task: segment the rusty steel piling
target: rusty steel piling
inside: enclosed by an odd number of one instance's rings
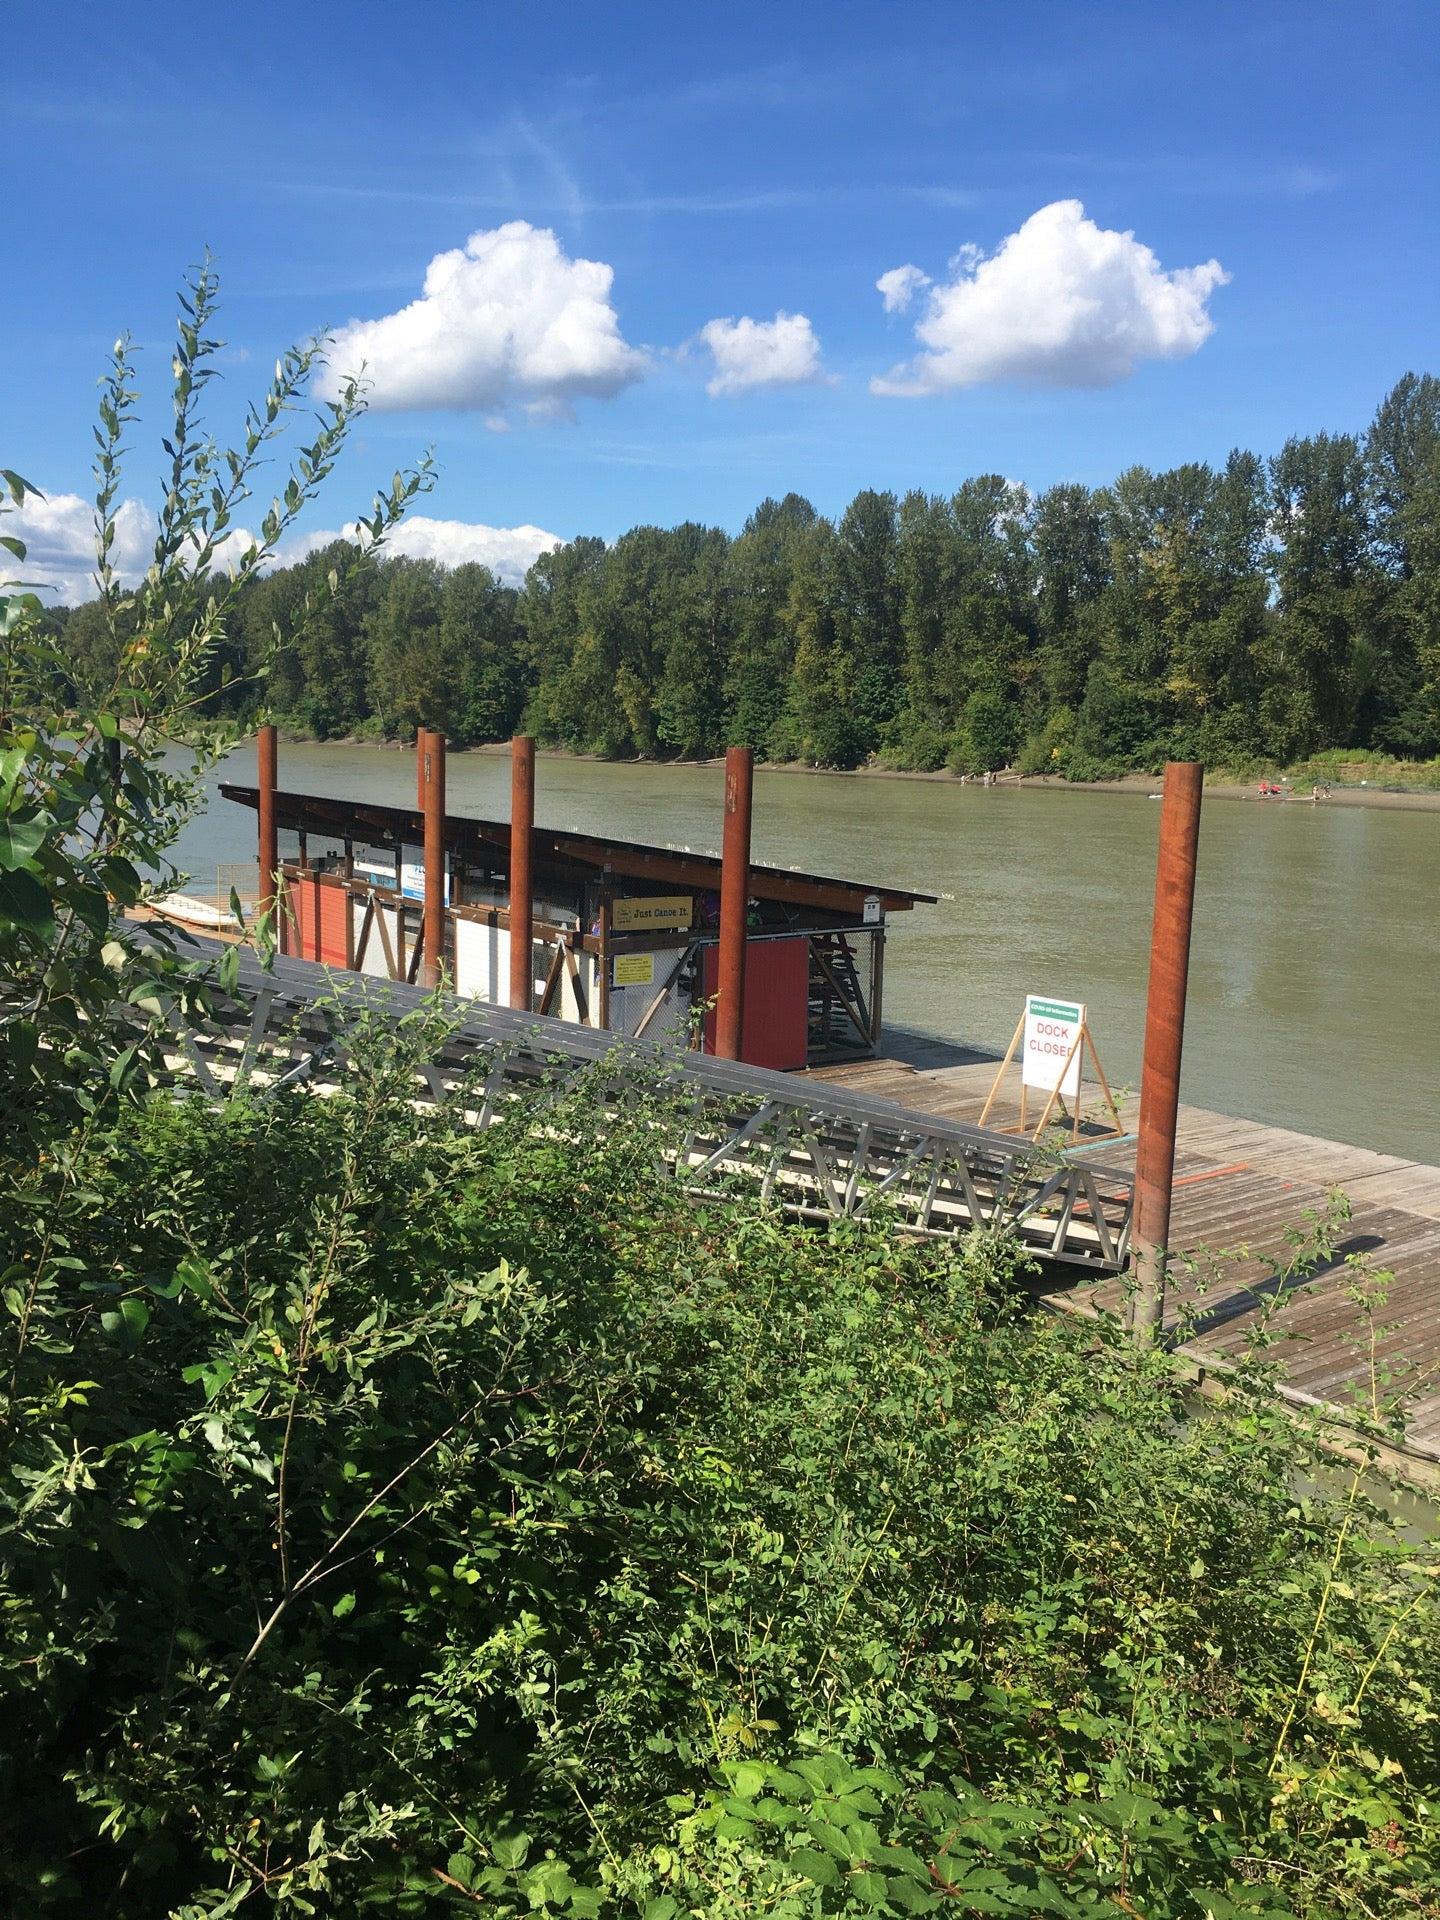
[[[509,935],[510,980],[509,1003],[512,1010],[530,1013],[533,988],[533,900],[532,851],[534,818],[535,744],[534,737],[517,735],[512,738],[512,785],[511,792]]]
[[[427,728],[419,733],[419,774],[423,814],[423,861],[424,883],[422,919],[422,983],[432,989],[440,984],[444,970],[446,751],[445,735]]]
[[[753,780],[753,753],[746,747],[730,747],[726,752],[724,817],[715,1032],[715,1052],[718,1057],[737,1060],[741,1057],[743,1026],[747,910],[749,890]]]
[[[275,812],[278,759],[276,727],[268,724],[260,728],[257,735],[258,843],[258,911],[262,915],[274,912],[277,901],[278,843]]]
[[[1152,1343],[1159,1331],[1164,1308],[1182,1052],[1204,768],[1197,762],[1170,762],[1166,766],[1158,852],[1138,1132],[1132,1236],[1133,1286],[1126,1307],[1126,1325],[1139,1344]]]

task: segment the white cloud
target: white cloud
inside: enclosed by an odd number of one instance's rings
[[[968,246],[950,263],[954,278],[931,287],[915,332],[923,351],[870,383],[874,393],[916,395],[987,383],[1089,387],[1111,385],[1129,376],[1142,361],[1179,359],[1195,353],[1214,329],[1206,301],[1229,277],[1217,261],[1168,271],[1133,233],[1103,229],[1087,218],[1079,200],[1063,200],[1039,209],[990,256]],[[889,310],[903,304],[920,286],[917,268],[895,268],[877,283]]]
[[[93,502],[75,493],[61,493],[27,501],[23,509],[0,519],[0,530],[26,542],[28,558],[22,563],[6,553],[3,557],[3,573],[21,579],[28,587],[42,589],[46,604],[73,604],[94,597],[95,532]],[[111,551],[111,562],[127,585],[138,579],[150,561],[155,531],[153,518],[138,500],[125,500],[115,514],[116,536]]]
[[[0,530],[24,540],[28,550],[24,563],[7,556],[6,572],[41,592],[46,604],[73,605],[96,597],[94,502],[74,493],[59,493],[27,501],[24,509],[5,516]],[[136,585],[152,561],[157,527],[155,516],[139,499],[122,500],[114,513],[115,537],[109,553],[119,583],[126,588]],[[233,572],[254,538],[247,529],[235,527],[218,542],[213,559],[215,568]]]
[[[773,321],[757,321],[748,317],[711,319],[698,334],[713,356],[715,372],[706,389],[713,396],[790,385],[824,382],[829,380],[822,367],[820,343],[807,316],[779,311]]]
[[[339,330],[331,346],[323,390],[335,393],[339,378],[366,368],[372,406],[379,410],[438,408],[492,412],[515,403],[548,411],[566,410],[577,397],[610,397],[643,376],[647,357],[624,341],[610,297],[614,270],[603,262],[568,258],[552,231],[515,221],[471,234],[463,247],[436,254],[426,271],[422,296],[397,312],[372,321],[354,320]]]
[[[436,560],[449,568],[473,561],[485,565],[503,582],[518,585],[538,555],[564,544],[562,537],[530,524],[510,528],[410,514],[386,540],[385,554]],[[337,539],[355,540],[359,529],[353,521],[342,529],[310,532],[287,541],[277,556],[277,564],[288,565]]]
[[[930,278],[917,265],[907,264],[890,270],[880,276],[875,285],[882,296],[885,312],[905,311],[918,291],[931,285]]]
[[[78,494],[53,494],[42,500],[30,500],[22,511],[0,517],[0,530],[25,540],[28,558],[22,563],[6,555],[3,571],[42,591],[46,604],[74,605],[95,597],[93,504]],[[518,585],[537,555],[563,544],[561,537],[531,524],[508,528],[411,514],[386,541],[385,552],[438,560],[447,567],[478,560],[504,581]],[[151,562],[155,532],[155,516],[138,499],[126,499],[118,506],[112,560],[122,586],[135,586]],[[353,521],[340,530],[321,530],[286,539],[269,566],[290,565],[337,538],[356,539],[359,527]],[[215,566],[232,572],[255,536],[238,527],[225,535],[216,548]]]

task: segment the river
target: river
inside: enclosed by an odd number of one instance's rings
[[[1203,1106],[1440,1164],[1440,917],[1440,813],[1211,799],[1204,805],[1182,1096]],[[1159,804],[1143,796],[758,771],[753,851],[758,860],[941,894],[940,904],[892,917],[886,976],[885,1019],[975,1046],[1005,1048],[1028,990],[1085,1000],[1107,1074],[1116,1086],[1138,1083]],[[713,851],[720,841],[722,776],[718,768],[596,763],[540,754],[537,771],[537,822]],[[376,747],[282,745],[280,786],[321,794],[414,804],[414,756]],[[199,887],[212,888],[216,863],[255,859],[254,814],[216,799],[186,830],[178,856]],[[451,810],[504,819],[508,813],[509,758],[490,752],[451,755],[448,775]],[[241,748],[230,760],[227,777],[254,781],[254,748]]]

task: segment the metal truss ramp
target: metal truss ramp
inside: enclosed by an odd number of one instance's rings
[[[627,1041],[554,1018],[521,1015],[472,1000],[444,998],[447,1036],[416,1074],[416,1099],[459,1105],[468,1122],[485,1127],[513,1111],[558,1100],[584,1076],[590,1076],[601,1109],[618,1114],[648,1088],[661,1091],[659,1160],[697,1200],[745,1190],[792,1215],[816,1221],[873,1215],[903,1231],[938,1238],[980,1228],[1011,1232],[1036,1256],[1100,1273],[1117,1273],[1126,1263],[1131,1211],[1131,1176],[1017,1138],[910,1111],[897,1103],[795,1076],[645,1042]],[[173,1022],[173,1068],[214,1099],[246,1087],[255,1097],[284,1084],[343,1086],[347,1071],[347,1030],[362,1009],[395,1021],[436,1001],[417,987],[329,971],[311,962],[279,958],[268,971],[248,949],[241,951],[236,993],[218,997],[214,1017]]]

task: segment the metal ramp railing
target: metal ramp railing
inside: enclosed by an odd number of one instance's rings
[[[616,1114],[648,1086],[662,1091],[666,1124],[658,1143],[659,1159],[696,1199],[741,1190],[796,1216],[815,1220],[882,1215],[902,1230],[939,1238],[981,1227],[1009,1231],[1038,1256],[1098,1272],[1119,1272],[1127,1259],[1131,1203],[1130,1175],[1037,1147],[1025,1139],[947,1121],[851,1090],[643,1041],[626,1041],[572,1023],[449,997],[442,1004],[454,1027],[416,1074],[416,1098],[441,1103],[459,1100],[469,1123],[486,1127],[522,1104],[559,1100],[582,1076],[591,1075],[601,1107]],[[279,957],[268,970],[244,949],[234,994],[217,996],[213,1017],[175,1020],[171,1068],[210,1098],[298,1083],[338,1088],[348,1071],[347,1024],[360,1008],[397,1020],[433,1001],[417,987],[329,971],[311,962]]]

